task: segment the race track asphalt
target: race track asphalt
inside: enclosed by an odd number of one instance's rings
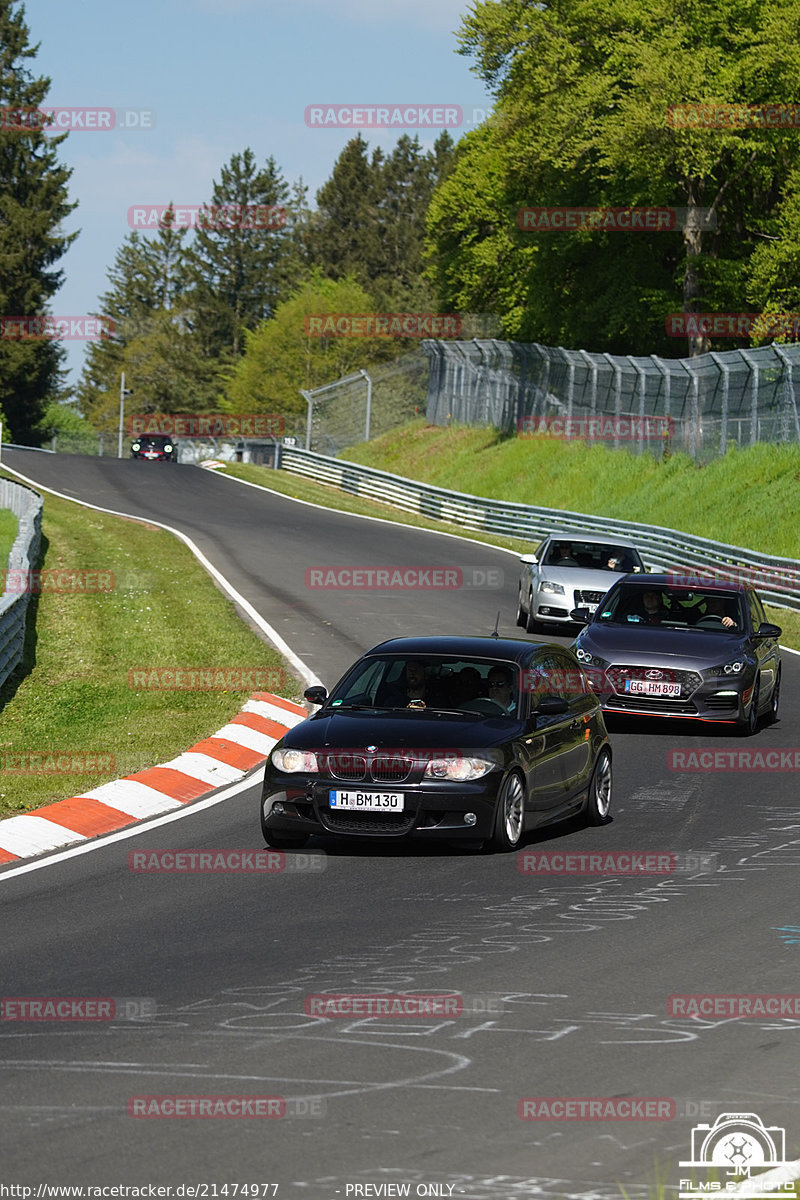
[[[3,997],[113,997],[139,1001],[111,1022],[0,1022],[5,1181],[22,1185],[167,1185],[217,1185],[278,1185],[277,1196],[320,1200],[404,1193],[498,1200],[514,1197],[644,1197],[656,1170],[674,1187],[683,1175],[693,1126],[726,1112],[757,1113],[768,1126],[785,1127],[787,1156],[797,1156],[800,1139],[799,1019],[670,1017],[667,998],[677,994],[800,994],[797,868],[800,863],[800,810],[795,775],[783,771],[670,771],[666,757],[671,749],[792,750],[799,744],[798,658],[785,654],[782,720],[747,740],[704,726],[636,724],[610,728],[615,760],[614,821],[604,828],[557,827],[528,841],[528,850],[693,853],[713,856],[704,869],[660,876],[532,875],[519,871],[517,856],[478,855],[442,849],[313,841],[291,869],[266,875],[143,873],[129,869],[129,853],[153,849],[261,849],[256,785],[214,807],[199,806],[171,824],[144,825],[132,836],[24,874],[0,873]],[[421,632],[490,633],[500,610],[500,633],[514,634],[517,571],[514,558],[484,546],[345,516],[236,484],[198,468],[3,450],[3,462],[40,484],[94,504],[173,525],[185,532],[321,679],[331,684],[360,652],[386,637]],[[378,592],[309,588],[306,571],[330,565],[451,568],[503,573],[500,587]],[[352,1020],[308,1016],[306,998],[319,992],[462,992],[473,1011],[458,1017]],[[284,1097],[286,1114],[277,1119],[142,1119],[128,1114],[133,1097],[242,1095]],[[656,1098],[668,1120],[520,1120],[520,1100],[545,1097]]]

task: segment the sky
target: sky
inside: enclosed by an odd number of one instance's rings
[[[107,273],[129,231],[129,208],[145,205],[199,206],[210,199],[213,182],[233,154],[251,148],[259,165],[272,155],[288,184],[303,178],[313,208],[317,189],[329,178],[338,155],[356,130],[347,124],[315,126],[307,108],[339,106],[363,106],[402,106],[404,118],[421,107],[423,120],[448,119],[455,140],[487,116],[492,99],[472,69],[472,60],[457,53],[457,32],[469,0],[135,0],[80,0],[26,0],[24,11],[32,45],[40,44],[30,69],[52,80],[46,104],[65,109],[115,110],[114,128],[75,129],[60,146],[59,160],[73,171],[68,192],[78,206],[64,228],[81,232],[60,263],[66,281],[49,306],[54,316],[81,316],[98,310],[98,298],[108,287]],[[431,147],[441,128],[360,128],[370,147],[391,151],[401,133],[418,133],[424,150]],[[68,383],[77,385],[87,342],[66,340]],[[429,113],[432,106],[457,110],[448,118]]]

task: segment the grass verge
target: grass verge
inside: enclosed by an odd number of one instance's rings
[[[524,553],[530,552],[533,547],[530,542],[472,530],[427,518],[367,499],[357,497],[331,486],[320,484],[301,476],[256,465],[255,464],[226,464],[225,473],[239,479],[265,487],[290,497],[315,503],[332,510],[373,516],[411,526],[453,533],[466,538]],[[781,640],[783,645],[800,651],[800,612],[767,606],[768,618],[784,630]],[[381,466],[375,461],[367,464],[402,474],[397,464]],[[409,469],[406,478],[422,478]],[[472,494],[483,494],[472,487]]]
[[[24,667],[0,692],[0,818],[88,791],[106,781],[167,761],[226,723],[254,689],[298,698],[303,686],[287,672],[282,658],[249,627],[183,544],[163,530],[89,510],[44,494],[42,567],[104,572],[107,592],[66,594],[46,591],[30,600]],[[163,680],[153,672],[172,669],[213,668],[217,675],[192,681],[195,688],[213,686],[213,690],[152,690],[152,684]],[[222,671],[258,669],[260,673],[233,687]]]
[[[0,565],[4,570],[7,566],[10,552],[18,532],[18,519],[13,512],[7,509],[0,509]]]
[[[697,467],[685,454],[674,454],[667,458],[546,437],[526,438],[508,437],[493,429],[466,427],[437,428],[419,420],[369,442],[347,449],[342,458],[447,488],[492,498],[654,524],[776,555],[800,558],[800,537],[795,516],[800,506],[800,446],[759,443]]]

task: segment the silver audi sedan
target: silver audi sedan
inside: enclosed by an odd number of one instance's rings
[[[522,556],[516,623],[530,633],[537,632],[543,626],[572,625],[570,614],[575,607],[588,608],[592,614],[606,593],[621,575],[631,573],[644,573],[646,568],[636,547],[628,542],[604,537],[588,531],[560,531],[549,535],[533,554]]]

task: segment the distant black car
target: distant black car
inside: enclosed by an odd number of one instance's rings
[[[780,627],[768,622],[761,600],[752,586],[709,579],[654,574],[637,579],[629,575],[616,583],[592,617],[585,608],[574,609],[573,616],[586,624],[572,647],[587,671],[607,715],[616,713],[734,723],[752,735],[763,713],[773,722],[778,716],[781,678]]]
[[[176,442],[170,437],[166,435],[144,435],[134,439],[131,444],[131,458],[152,460],[178,462],[178,447]]]
[[[600,706],[572,652],[554,644],[489,637],[420,637],[385,641],[360,658],[329,694],[323,687],[310,687],[304,695],[321,709],[286,733],[268,757],[261,803],[261,824],[266,843],[277,848],[300,848],[312,834],[456,841],[489,842],[498,850],[514,850],[527,830],[583,812],[592,825],[608,821],[612,781],[611,752]]]

